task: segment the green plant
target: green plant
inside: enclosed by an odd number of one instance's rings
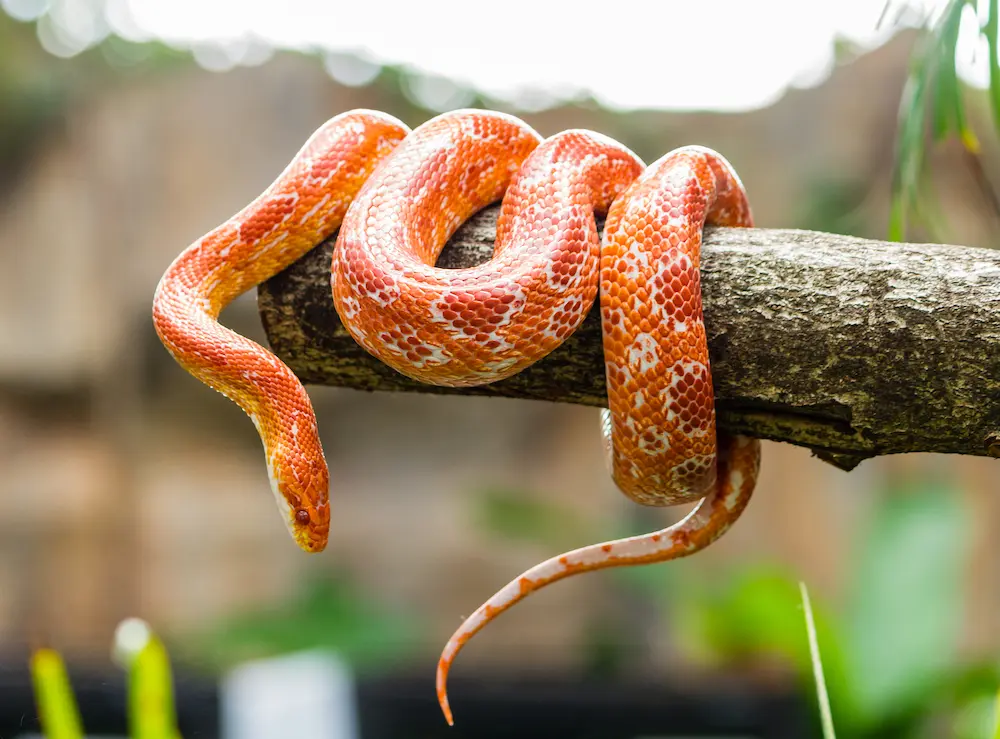
[[[814,677],[824,739],[835,739],[835,732],[830,701],[826,686],[824,673],[813,613],[807,589],[804,583],[800,583],[801,594]],[[986,738],[988,723],[993,725],[988,735],[994,739],[1000,739],[1000,690],[991,701],[990,717],[984,720],[984,711],[971,712],[971,720],[968,720],[969,712],[955,726],[955,737],[962,739]],[[985,702],[979,701],[977,708]]]
[[[807,589],[805,583],[800,583],[800,588],[809,646],[810,658],[812,663],[824,739],[835,739],[835,735],[829,698],[823,670],[814,617]]]
[[[359,669],[394,663],[414,651],[421,642],[422,629],[411,613],[401,614],[391,609],[381,607],[360,589],[345,579],[318,576],[304,581],[300,592],[288,602],[275,607],[248,612],[224,619],[206,630],[182,642],[186,658],[205,663],[216,669],[223,669],[246,660],[312,649],[329,649]]]
[[[930,476],[920,479],[904,479],[868,493],[874,502],[869,527],[860,533],[849,573],[845,603],[837,611],[815,598],[809,607],[809,633],[801,629],[802,592],[796,577],[784,568],[759,562],[705,578],[701,563],[681,559],[669,564],[610,571],[616,586],[637,595],[653,608],[691,658],[717,663],[721,668],[761,660],[781,660],[803,685],[815,677],[815,654],[823,653],[825,690],[831,698],[820,700],[820,718],[832,703],[841,738],[917,739],[934,721],[952,723],[956,739],[986,739],[983,715],[993,708],[1000,670],[991,659],[968,663],[960,655],[957,642],[962,629],[962,584],[966,555],[968,523],[959,492],[944,478]],[[567,543],[558,526],[538,524],[559,520],[558,509],[519,493],[494,491],[483,499],[480,520],[488,535],[536,541],[553,550]],[[603,654],[623,656],[629,636],[611,624],[601,624]],[[619,525],[598,533],[567,513],[575,541],[636,533]]]
[[[56,650],[44,648],[35,651],[31,659],[31,669],[40,723],[47,739],[83,739],[83,730],[80,715],[62,657]]]
[[[968,526],[959,493],[943,479],[906,480],[881,490],[870,491],[876,503],[870,524],[859,540],[843,607],[836,611],[821,602],[814,602],[817,644],[824,657],[826,679],[841,737],[913,738],[924,736],[930,725],[943,722],[955,725],[955,737],[985,739],[981,718],[983,701],[992,700],[1000,680],[1000,671],[992,659],[968,663],[959,653],[958,640],[962,626],[962,584]],[[699,589],[697,580],[686,584],[686,598],[673,607],[683,615],[678,621],[682,642],[700,644],[703,651],[722,661],[740,659],[750,655],[780,655],[804,683],[815,668],[808,645],[791,624],[795,611],[794,578],[780,569],[756,565],[732,575],[727,582]]]
[[[116,634],[116,652],[128,674],[128,717],[130,737],[134,739],[180,739],[176,724],[171,667],[165,646],[143,621],[129,619],[120,625]],[[85,736],[78,707],[62,657],[56,650],[42,647],[33,653],[30,664],[33,680],[40,724],[46,739],[81,739]]]
[[[922,193],[928,132],[933,145],[955,134],[972,157],[977,158],[981,146],[967,120],[965,95],[956,67],[956,51],[963,14],[977,12],[977,0],[949,0],[939,14],[928,18],[914,53],[909,76],[901,98],[892,190],[892,202],[889,227],[889,239],[897,241],[904,239],[911,216],[920,214],[925,224],[931,220],[933,209]],[[979,30],[987,43],[990,62],[988,100],[995,127],[1000,132],[1000,9],[1000,0],[988,0],[988,18]],[[888,0],[886,9],[894,3]]]

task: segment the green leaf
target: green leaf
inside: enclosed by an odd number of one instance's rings
[[[925,483],[882,495],[861,557],[846,622],[844,647],[851,677],[852,704],[863,724],[876,724],[918,709],[937,689],[944,689],[957,666],[957,638],[961,622],[962,576],[967,537],[963,512],[957,492],[944,485]]]
[[[987,692],[980,692],[955,702],[951,709],[951,730],[949,736],[953,739],[1000,739],[1000,727],[997,720],[998,697],[995,689]]]
[[[988,91],[992,116],[996,129],[1000,134],[1000,60],[998,60],[1000,31],[1000,0],[990,0],[988,18],[984,31],[987,41],[990,63],[989,86]]]
[[[923,159],[926,106],[926,89],[928,82],[927,61],[922,53],[918,51],[916,65],[906,82],[900,104],[899,121],[899,132],[897,136],[892,186],[890,217],[888,238],[892,241],[902,241],[905,235],[909,212],[918,192]]]
[[[58,652],[50,649],[39,649],[33,653],[30,663],[39,718],[42,730],[47,739],[82,739],[84,735],[80,715],[64,663]]]
[[[285,606],[248,613],[228,618],[192,639],[188,646],[191,652],[221,668],[244,660],[315,649],[328,649],[336,652],[356,669],[396,662],[421,644],[419,637],[422,630],[414,615],[394,609],[383,609],[350,582],[323,577],[306,580],[300,595]]]
[[[911,69],[900,103],[892,188],[888,239],[899,242],[904,238],[910,214],[916,210],[925,158],[928,106],[932,109],[931,129],[934,141],[941,141],[954,132],[969,151],[978,152],[980,144],[966,119],[961,83],[957,76],[956,51],[962,16],[967,7],[976,7],[971,0],[950,0],[939,18],[928,27],[918,41],[912,58]],[[991,74],[991,85],[994,78],[997,82],[995,113],[1000,117],[1000,75]],[[991,45],[995,67],[995,37]],[[991,9],[995,10],[998,0],[991,0]]]
[[[994,724],[993,739],[1000,739],[1000,691],[998,691],[994,704]]]
[[[474,496],[478,503],[477,523],[483,530],[510,539],[530,542],[557,548],[575,547],[594,538],[596,534],[586,524],[585,520],[567,507],[547,502],[540,498],[524,492],[501,489],[487,489]]]
[[[174,704],[172,672],[166,649],[158,637],[152,634],[147,642],[136,655],[129,669],[128,703],[130,732],[132,739],[179,739]]]
[[[934,140],[939,141],[944,139],[952,132],[956,133],[966,148],[973,152],[979,152],[979,143],[975,135],[968,126],[965,114],[960,82],[957,75],[956,52],[962,16],[965,10],[970,4],[969,0],[951,0],[947,7],[937,28],[932,32],[933,44],[933,55],[931,73],[936,81],[934,98],[932,102],[934,110]]]
[[[724,659],[737,660],[763,653],[782,656],[792,664],[804,679],[809,679],[812,671],[808,639],[801,627],[801,594],[794,578],[783,570],[762,564],[748,567],[729,579],[709,584],[690,580],[683,589],[687,596],[673,605],[675,621],[680,629],[683,642],[691,644],[703,643],[706,649],[721,655]],[[813,607],[813,619],[817,638],[827,666],[827,678],[832,692],[837,693],[844,678],[843,661],[832,615],[822,607]]]

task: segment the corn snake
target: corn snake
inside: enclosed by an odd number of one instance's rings
[[[750,227],[752,219],[743,186],[728,162],[713,151],[695,146],[674,150],[648,167],[623,145],[593,132],[572,129],[545,139],[514,116],[470,109],[440,115],[410,132],[404,124],[385,114],[360,109],[337,116],[318,129],[269,188],[244,209],[188,247],[165,271],[153,300],[153,323],[165,347],[187,371],[235,401],[252,419],[262,439],[272,490],[290,533],[305,551],[321,552],[329,534],[328,473],[309,396],[292,372],[268,350],[218,324],[219,312],[237,296],[283,269],[340,228],[331,268],[331,293],[344,325],[361,346],[397,371],[424,382],[457,387],[493,382],[512,375],[548,354],[576,329],[599,295],[609,402],[601,421],[611,474],[619,489],[639,503],[662,506],[702,501],[683,521],[659,532],[584,547],[541,563],[506,585],[465,620],[446,645],[438,666],[437,695],[449,724],[452,720],[446,693],[447,672],[460,648],[491,619],[542,586],[576,573],[608,567],[666,561],[695,552],[715,540],[739,517],[753,492],[760,460],[759,441],[717,433],[699,274],[701,232],[705,223]],[[495,252],[487,263],[458,271],[434,267],[439,252],[457,227],[479,209],[502,198]],[[607,215],[603,239],[598,238],[595,216]]]

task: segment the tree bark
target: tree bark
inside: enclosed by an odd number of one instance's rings
[[[701,265],[707,331],[720,429],[809,447],[822,459],[848,470],[870,456],[904,452],[934,452],[1000,456],[1000,251],[954,246],[879,242],[831,234],[791,230],[707,228]],[[306,383],[370,390],[492,395],[606,406],[599,311],[595,305],[581,327],[556,351],[515,377],[487,386],[459,390],[422,385],[391,370],[359,347],[342,326],[331,297],[329,272],[334,237],[258,288],[258,308],[272,349]],[[451,269],[484,262],[491,255],[498,207],[483,210],[459,229],[444,250],[438,265]]]

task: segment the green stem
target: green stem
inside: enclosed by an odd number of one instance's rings
[[[822,666],[813,614],[807,589],[804,583],[800,581],[800,588],[804,611],[811,658],[812,663],[823,730],[824,739],[835,739],[835,735],[829,698]]]
[[[30,666],[41,728],[47,739],[83,739],[84,735],[80,715],[64,663],[58,652],[50,649],[38,649],[31,657]]]

